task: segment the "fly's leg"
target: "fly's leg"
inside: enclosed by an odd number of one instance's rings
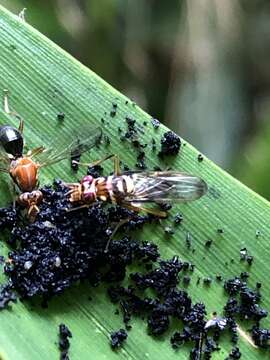
[[[72,208],[68,208],[64,209],[67,211],[65,212],[70,212],[79,210],[83,208],[88,208],[96,204],[94,203],[92,204],[84,204],[77,207]]]
[[[143,211],[149,214],[151,214],[158,217],[162,218],[166,218],[167,216],[167,212],[162,211],[157,209],[146,208],[141,206],[136,206],[125,203],[120,205],[130,210],[137,212]]]
[[[110,236],[105,248],[104,252],[107,253],[109,248],[110,243],[116,233],[121,226],[122,226],[130,220],[130,218],[126,218],[128,219],[124,219],[119,222],[114,229],[111,235]]]
[[[156,216],[158,217],[165,218],[167,217],[167,213],[156,209],[150,209],[139,206],[141,207],[139,207],[127,204],[120,204],[124,207],[130,210],[137,211],[135,212],[143,211]],[[108,249],[111,241],[118,229],[130,220],[130,218],[126,218],[128,219],[124,219],[119,222],[113,231],[107,243],[105,248],[105,252],[108,252]]]
[[[37,215],[40,211],[37,205],[30,205],[27,212],[27,216],[29,220],[30,223],[33,223],[35,220]]]
[[[6,113],[15,117],[19,120],[19,125],[18,129],[21,134],[23,133],[24,123],[24,121],[16,112],[10,111],[8,97],[9,91],[6,89],[4,89],[4,110]]]
[[[115,175],[119,176],[121,173],[120,167],[120,163],[118,155],[114,154],[112,154],[103,158],[92,163],[82,163],[78,161],[74,160],[73,159],[73,163],[80,165],[89,167],[93,167],[98,165],[107,160],[113,158],[114,164],[114,175]]]
[[[114,155],[114,175],[118,176],[121,175],[120,162],[118,155]]]

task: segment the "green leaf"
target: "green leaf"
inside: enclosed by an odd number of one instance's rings
[[[125,97],[96,75],[30,26],[22,22],[4,9],[0,7],[0,89],[9,88],[11,95],[11,107],[25,119],[25,137],[28,147],[44,145],[57,133],[62,133],[64,137],[69,137],[75,129],[85,125],[101,125],[101,118],[106,119],[103,128],[111,141],[110,145],[83,157],[83,160],[97,159],[109,153],[117,153],[125,164],[134,169],[136,161],[136,153],[129,144],[119,140],[118,126],[126,130],[125,116],[130,116],[139,123],[148,122],[142,140],[148,144],[154,137],[158,143],[166,128],[162,126],[157,130],[153,129],[148,115]],[[208,183],[209,191],[205,197],[193,203],[175,206],[170,212],[171,216],[159,226],[148,226],[137,235],[141,238],[154,241],[161,247],[162,257],[167,258],[177,254],[183,259],[192,262],[197,266],[189,289],[194,301],[206,302],[209,319],[213,311],[220,312],[226,300],[222,286],[214,280],[209,289],[202,285],[196,285],[197,277],[215,276],[218,272],[229,278],[246,270],[250,271],[252,286],[258,281],[263,282],[263,306],[270,309],[268,273],[270,269],[268,256],[270,249],[270,208],[268,202],[230,176],[206,158],[200,164],[197,159],[198,152],[188,143],[184,143],[180,154],[175,158],[161,161],[149,146],[145,149],[148,169],[157,165],[185,171],[202,177]],[[63,321],[73,332],[70,354],[71,359],[144,359],[151,358],[172,359],[187,359],[190,348],[186,347],[177,352],[171,349],[168,334],[161,339],[155,339],[147,335],[145,322],[138,319],[132,321],[133,328],[124,347],[117,352],[112,352],[109,345],[109,333],[122,327],[121,317],[114,315],[115,307],[109,301],[103,287],[91,288],[85,283],[69,290],[51,302],[47,310],[25,301],[14,305],[11,311],[0,312],[0,358],[4,360],[23,359],[54,359],[58,357],[57,340],[58,324]],[[41,171],[41,183],[51,182],[55,176],[67,180],[74,180],[67,161]],[[269,353],[255,349],[241,336],[240,345],[243,359],[269,359]],[[183,224],[175,229],[175,234],[168,239],[164,234],[163,226],[171,224],[172,216],[179,211],[184,215]],[[244,246],[256,258],[251,268],[239,261],[239,250]],[[228,339],[221,342],[221,349],[212,359],[224,359],[228,354],[231,344]],[[4,204],[10,199],[7,193],[7,177],[1,175],[1,199]],[[17,124],[14,119],[1,112],[1,123]],[[186,247],[185,241],[187,233],[191,235],[194,253]],[[111,118],[112,103],[118,103],[116,116]],[[62,111],[66,115],[63,123],[59,124],[57,114]],[[204,244],[209,239],[213,239],[213,245],[208,251]],[[108,173],[113,167],[107,163],[104,168]],[[5,254],[7,250],[2,242],[0,251]],[[270,320],[265,320],[263,325],[270,326]],[[222,235],[217,232],[220,227],[225,231]],[[256,230],[261,231],[261,237],[256,237]],[[242,329],[249,329],[247,323]],[[94,300],[88,301],[90,295]]]

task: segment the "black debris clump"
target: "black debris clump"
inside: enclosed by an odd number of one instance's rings
[[[97,178],[102,176],[103,171],[103,167],[100,165],[96,165],[94,166],[89,166],[87,170],[87,175],[91,175],[93,178]]]
[[[68,360],[70,359],[68,355],[68,353],[70,346],[69,338],[72,338],[72,334],[71,332],[66,325],[62,324],[60,324],[59,327],[59,342],[58,344],[60,352],[60,360]]]
[[[245,248],[241,248],[240,251],[240,260],[242,261],[246,261],[248,265],[252,266],[251,265],[253,264],[254,258],[253,256],[249,254],[247,249]]]
[[[266,329],[262,328],[257,324],[252,327],[252,331],[251,332],[252,338],[255,344],[256,345],[262,348],[269,348],[270,342],[270,329]]]
[[[136,124],[136,120],[129,117],[126,117],[126,121],[128,128],[128,129],[124,136],[125,136],[126,139],[137,140],[137,129],[135,125]]]
[[[7,308],[9,305],[10,307],[10,302],[15,302],[17,301],[17,297],[14,291],[11,286],[7,283],[8,284],[2,285],[0,287],[0,311]]]
[[[4,208],[0,208],[0,230],[5,230],[3,229],[12,230],[16,224],[17,218],[19,215],[18,211],[11,206]]]
[[[209,239],[205,242],[205,247],[210,248],[213,242],[213,240]]]
[[[57,120],[62,121],[65,119],[65,113],[63,112],[61,112],[57,114]]]
[[[238,347],[234,347],[231,351],[229,355],[228,360],[236,359],[240,359],[241,357],[241,353]]]
[[[224,308],[226,315],[234,318],[238,317],[244,320],[253,320],[257,322],[264,318],[268,316],[268,312],[259,305],[261,299],[261,295],[258,290],[254,290],[248,287],[246,281],[241,279],[240,277],[236,277],[228,280],[224,282],[224,288],[230,296]]]
[[[87,279],[92,283],[99,283],[102,279],[111,278],[115,280],[122,280],[125,275],[125,267],[132,262],[133,256],[144,258],[156,256],[157,252],[154,246],[140,245],[135,241],[125,239],[109,242],[110,237],[116,225],[122,220],[127,219],[127,223],[122,226],[126,231],[142,227],[145,222],[151,221],[150,217],[139,215],[128,210],[117,206],[106,209],[99,203],[89,208],[69,212],[65,211],[70,205],[65,194],[67,190],[61,182],[56,181],[53,187],[47,186],[41,189],[44,199],[40,207],[40,211],[35,222],[30,224],[21,223],[21,217],[12,220],[13,227],[10,232],[8,243],[13,249],[9,254],[4,270],[13,288],[24,298],[40,295],[46,301],[54,295],[62,292],[79,280]],[[6,212],[7,217],[1,219],[3,227],[11,228],[9,212]],[[108,242],[110,251],[105,252]]]
[[[75,156],[71,156],[71,165],[70,163],[71,169],[75,172],[77,172],[79,168],[79,163],[81,155],[77,155]]]
[[[173,235],[174,234],[174,230],[169,226],[166,226],[164,229],[165,234],[169,235]]]
[[[202,154],[198,154],[198,158],[197,156],[198,162],[202,162],[204,159],[203,155]]]
[[[204,285],[209,286],[210,286],[212,282],[212,278],[211,277],[207,277],[203,279],[203,281]]]
[[[111,347],[114,349],[121,347],[124,341],[127,339],[128,335],[126,331],[127,330],[121,329],[112,333],[111,334]]]
[[[181,141],[178,135],[171,131],[167,131],[162,137],[161,140],[161,151],[159,152],[159,156],[170,155],[177,155],[180,149],[181,143]]]
[[[118,106],[117,103],[112,103],[112,110],[110,111],[110,115],[113,119],[116,115]]]
[[[179,213],[177,213],[174,218],[174,223],[177,225],[182,223],[183,219],[183,215]]]
[[[147,167],[145,163],[145,153],[144,151],[140,151],[137,156],[137,163],[135,165],[138,169],[143,170],[145,170]]]
[[[160,121],[154,118],[152,118],[151,121],[152,124],[155,129],[158,129],[160,125]]]

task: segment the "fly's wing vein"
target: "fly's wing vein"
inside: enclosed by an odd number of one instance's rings
[[[191,175],[179,172],[171,171],[167,171],[165,172],[139,172],[130,174],[133,180],[134,188],[133,192],[125,197],[124,201],[127,202],[179,202],[192,201],[198,199],[206,193],[207,189],[207,185],[201,178]]]

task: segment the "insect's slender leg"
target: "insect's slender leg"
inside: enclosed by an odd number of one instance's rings
[[[93,167],[100,164],[101,163],[109,159],[113,158],[114,164],[114,175],[118,176],[121,174],[120,163],[118,155],[114,154],[112,154],[103,158],[92,163],[82,163],[78,161],[74,160],[73,159],[73,163],[80,165],[89,167]]]
[[[104,252],[107,253],[108,251],[109,246],[111,241],[118,230],[118,229],[130,220],[130,218],[126,218],[128,219],[124,219],[119,222],[114,229],[111,235],[110,236],[105,248]]]
[[[20,117],[17,115],[15,116],[19,119],[20,123],[19,121],[19,125],[18,129],[21,134],[23,134],[24,124],[24,120]]]
[[[18,119],[19,121],[19,125],[18,129],[21,134],[23,133],[24,123],[24,121],[16,112],[10,111],[9,105],[8,96],[9,91],[6,89],[4,89],[4,110],[7,114],[12,115]]]
[[[70,212],[79,210],[83,208],[88,208],[96,204],[94,203],[92,204],[84,204],[77,207],[72,208],[68,208],[64,209],[67,211],[65,212]]]
[[[35,220],[37,215],[40,211],[37,205],[33,204],[29,206],[27,213],[28,218],[30,223],[33,223]]]
[[[121,173],[120,165],[120,161],[118,155],[115,154],[114,157],[114,175],[119,176]]]
[[[114,154],[111,154],[103,158],[92,163],[82,163],[78,161],[74,160],[72,162],[81,166],[93,167],[98,165],[103,162],[115,156]]]
[[[45,148],[42,146],[35,148],[29,151],[28,150],[27,156],[30,157],[34,156],[40,153],[44,152]]]
[[[134,206],[129,204],[123,203],[125,204],[120,204],[124,207],[130,210],[132,210],[138,212],[143,211],[149,214],[150,214],[154,215],[158,217],[165,218],[167,217],[167,212],[161,211],[157,209],[146,208],[144,207],[138,206]]]
[[[0,172],[9,173],[9,170],[8,170],[4,168],[0,168]]]

